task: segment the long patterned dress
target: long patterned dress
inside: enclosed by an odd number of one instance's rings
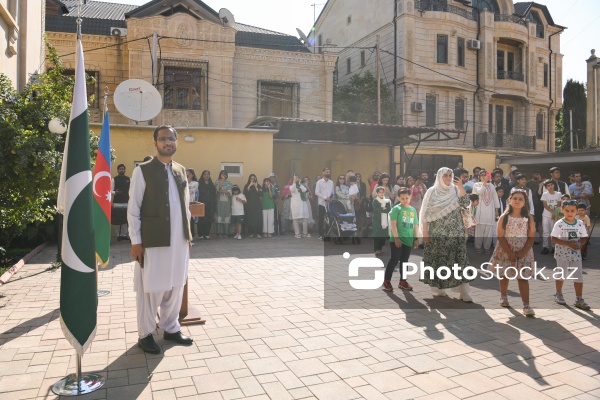
[[[494,274],[504,278],[505,271],[506,267],[515,266],[519,271],[525,267],[533,268],[534,264],[534,258],[533,249],[529,249],[525,256],[515,262],[511,262],[505,250],[498,243],[490,260],[491,266],[487,269],[491,269]],[[515,252],[519,252],[525,245],[528,239],[528,233],[529,219],[524,217],[516,218],[509,215],[507,224],[505,230],[505,237],[511,249]],[[531,277],[531,269],[525,269],[519,276],[526,278]],[[508,277],[513,278],[517,271],[510,271]]]
[[[431,266],[435,270],[442,266],[453,267],[455,263],[462,268],[468,266],[468,259],[466,247],[467,238],[465,234],[465,230],[460,209],[469,205],[470,201],[468,195],[459,197],[459,204],[460,206],[444,217],[438,220],[428,222],[428,230],[430,238],[430,244],[425,247],[423,254],[423,261],[426,266]],[[429,275],[426,271],[424,279],[420,281],[438,289],[444,289],[456,287],[463,283],[467,283],[471,281],[467,279],[457,280],[452,273],[448,279],[439,279],[435,276],[429,280]]]

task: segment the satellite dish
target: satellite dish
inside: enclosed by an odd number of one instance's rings
[[[307,45],[308,45],[308,39],[306,35],[298,28],[296,28],[296,30],[304,44]]]
[[[119,84],[114,93],[114,102],[115,106],[120,113],[131,120],[138,121],[147,121],[152,119],[158,115],[162,108],[162,99],[160,94],[156,88],[146,81],[139,79],[130,79]]]
[[[219,11],[219,18],[223,21],[223,25],[226,27],[234,27],[235,25],[235,20],[233,15],[229,10],[225,8],[221,8]]]

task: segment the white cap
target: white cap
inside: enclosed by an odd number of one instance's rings
[[[270,177],[276,177],[276,174],[273,172],[271,172],[269,176]]]
[[[516,166],[511,166],[510,169],[512,171],[514,171],[518,169],[518,167]]]

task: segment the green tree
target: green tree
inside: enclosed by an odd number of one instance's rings
[[[47,43],[48,61],[51,66],[46,72],[39,75],[28,84],[20,94],[12,88],[11,82],[4,74],[0,74],[0,153],[0,221],[0,246],[9,246],[12,240],[23,233],[28,224],[44,222],[52,219],[54,215],[65,137],[51,133],[48,128],[50,119],[57,118],[67,125],[69,118],[74,78],[64,75],[64,69],[57,51]],[[94,157],[97,150],[98,137],[92,136],[91,143],[91,150]]]
[[[351,77],[349,83],[344,86],[335,86],[333,96],[333,120],[344,121],[371,123],[377,123],[377,79],[368,71],[362,75],[356,74]],[[394,124],[401,123],[401,119],[394,103],[392,94],[389,88],[381,82],[381,122],[385,124]]]
[[[587,101],[585,84],[569,78],[563,90],[563,105],[557,116],[556,125],[556,152],[566,152],[570,151],[570,110],[572,110],[573,136],[574,146],[579,149],[586,147],[586,119]]]

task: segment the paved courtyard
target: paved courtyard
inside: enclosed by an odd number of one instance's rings
[[[596,310],[585,312],[571,306],[563,307],[552,304],[553,282],[532,281],[531,302],[537,314],[535,318],[522,317],[516,283],[511,283],[509,295],[513,308],[499,308],[497,280],[473,282],[473,304],[460,303],[452,291],[449,298],[433,298],[428,288],[412,277],[414,292],[365,291],[361,308],[324,309],[324,287],[333,282],[346,281],[348,261],[336,253],[347,251],[353,257],[362,254],[372,257],[370,240],[359,246],[331,246],[336,255],[327,251],[325,272],[323,243],[314,238],[301,240],[290,235],[268,239],[216,240],[198,242],[193,248],[189,279],[190,302],[201,310],[207,324],[182,328],[196,340],[191,347],[176,346],[163,340],[161,331],[155,336],[164,353],[157,355],[145,355],[137,345],[135,300],[128,242],[114,242],[110,267],[99,272],[99,289],[110,290],[110,295],[99,298],[97,336],[83,359],[83,371],[102,371],[107,377],[106,387],[81,399],[306,399],[521,399],[600,399],[600,319]],[[47,270],[56,256],[56,247],[48,247],[28,263],[0,290],[0,400],[55,398],[50,389],[53,383],[75,370],[74,351],[63,337],[59,320],[60,270]],[[596,239],[585,262],[585,300],[600,310],[600,241]],[[565,295],[570,305],[574,301],[573,285],[565,284]],[[472,265],[485,261],[485,256],[475,257],[470,244]],[[540,247],[535,245],[537,259],[551,264],[551,256],[538,256]],[[421,251],[415,251],[410,261],[420,261]]]

